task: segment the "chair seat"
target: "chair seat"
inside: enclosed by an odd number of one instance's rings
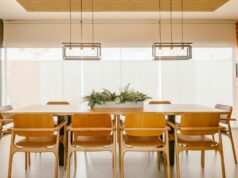
[[[16,141],[16,146],[25,147],[29,147],[33,148],[38,147],[48,147],[53,146],[57,143],[56,142],[57,137],[56,136],[52,136],[50,137],[27,137],[17,142]]]
[[[179,134],[177,134],[178,142],[178,143],[183,144],[189,146],[212,146],[217,144],[217,142],[210,138],[206,136],[194,136]]]
[[[132,136],[124,135],[124,140],[126,145],[137,146],[143,147],[154,146],[160,146],[164,145],[163,141],[161,141],[161,139],[159,137],[155,136],[147,137],[143,136],[139,137],[141,136]]]
[[[109,136],[77,136],[75,140],[73,141],[72,145],[75,146],[94,147],[103,146],[107,146],[112,144],[113,142],[113,138],[110,134]]]

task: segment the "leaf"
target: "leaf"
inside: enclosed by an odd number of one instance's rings
[[[100,92],[96,92],[93,90],[91,94],[87,96],[83,97],[83,102],[88,102],[88,105],[92,108],[97,104],[101,105],[107,102],[112,101],[113,101],[118,104],[128,102],[133,102],[146,101],[144,100],[152,98],[140,92],[132,90],[133,89],[129,90],[130,84],[129,82],[124,89],[125,90],[120,91],[119,95],[118,95],[114,92],[112,92],[107,89],[102,89],[104,90]]]

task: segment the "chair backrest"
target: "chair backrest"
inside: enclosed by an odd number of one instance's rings
[[[51,101],[47,102],[47,105],[69,105],[70,103],[66,101]]]
[[[125,129],[142,128],[146,129],[147,128],[151,129],[155,128],[156,129],[161,128],[165,128],[166,126],[166,122],[165,117],[163,114],[159,113],[147,113],[143,112],[141,113],[133,113],[126,115],[125,124]],[[126,134],[130,136],[159,136],[163,134],[164,133],[163,131],[149,130],[138,130],[134,131],[130,130],[126,130]]]
[[[41,129],[54,128],[54,123],[53,116],[49,114],[17,114],[13,117],[14,127],[14,128],[25,129]],[[17,135],[27,137],[45,137],[52,136],[54,132],[48,131],[30,132],[18,131],[20,132],[15,132]]]
[[[171,104],[171,102],[169,101],[150,101],[149,104]]]
[[[213,129],[207,130],[194,130],[197,128],[206,128],[219,127],[220,115],[219,113],[185,113],[187,114],[183,114],[181,118],[181,123],[180,125],[182,129],[185,128],[196,128],[193,130],[181,130],[181,133],[185,135],[212,135],[218,132],[217,130],[211,130]]]
[[[71,127],[74,128],[96,128],[94,129],[101,128],[112,128],[112,120],[110,115],[108,114],[76,114],[72,116]],[[76,137],[79,136],[107,136],[111,134],[111,131],[75,131],[74,134]]]
[[[232,110],[233,110],[232,106],[225,105],[219,104],[215,105],[216,110],[217,109],[220,109],[228,111],[228,114],[221,114],[220,117],[222,119],[226,119],[231,118]],[[225,122],[227,121],[223,121],[223,123]]]
[[[7,105],[5,106],[1,106],[0,109],[0,119],[1,119],[5,118],[2,116],[2,112],[9,111],[9,110],[13,110],[13,107],[11,105]]]

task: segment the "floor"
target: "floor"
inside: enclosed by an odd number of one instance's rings
[[[206,152],[206,162],[205,169],[202,169],[200,165],[200,152],[189,152],[187,155],[184,151],[180,156],[181,170],[181,178],[221,178],[220,159],[218,153],[210,152]],[[111,157],[110,153],[102,152],[104,153],[78,153],[78,167],[75,173],[72,166],[71,173],[71,177],[84,178],[112,178],[112,170]],[[45,153],[46,154],[31,153],[31,166],[29,170],[25,172],[24,163],[24,153],[17,153],[14,157],[12,178],[54,178],[54,155]],[[163,167],[163,163],[161,163],[161,171],[157,170],[156,159],[156,154],[150,153],[127,153],[125,161],[125,178],[152,178],[165,177],[165,173]],[[238,165],[234,164],[233,156],[228,138],[223,136],[226,171],[227,178],[238,178]],[[9,147],[10,137],[9,135],[3,137],[0,141],[0,178],[7,178]],[[235,140],[236,150],[238,154],[238,128],[233,130]],[[60,167],[59,172],[59,178],[66,178],[64,167]],[[175,167],[171,167],[171,171],[172,177],[175,177]],[[118,178],[119,176],[119,169],[118,171]]]

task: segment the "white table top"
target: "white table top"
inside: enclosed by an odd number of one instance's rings
[[[120,115],[129,113],[134,112],[158,112],[162,113],[166,115],[180,115],[184,113],[199,112],[212,112],[224,114],[228,112],[225,110],[217,109],[205,106],[190,104],[160,104],[158,105],[145,105],[144,108],[140,109],[92,109],[92,110],[87,107],[83,106],[69,105],[33,105],[5,112],[2,114],[7,114],[28,113],[46,113],[54,115],[72,115],[78,113],[106,113],[116,115]]]

